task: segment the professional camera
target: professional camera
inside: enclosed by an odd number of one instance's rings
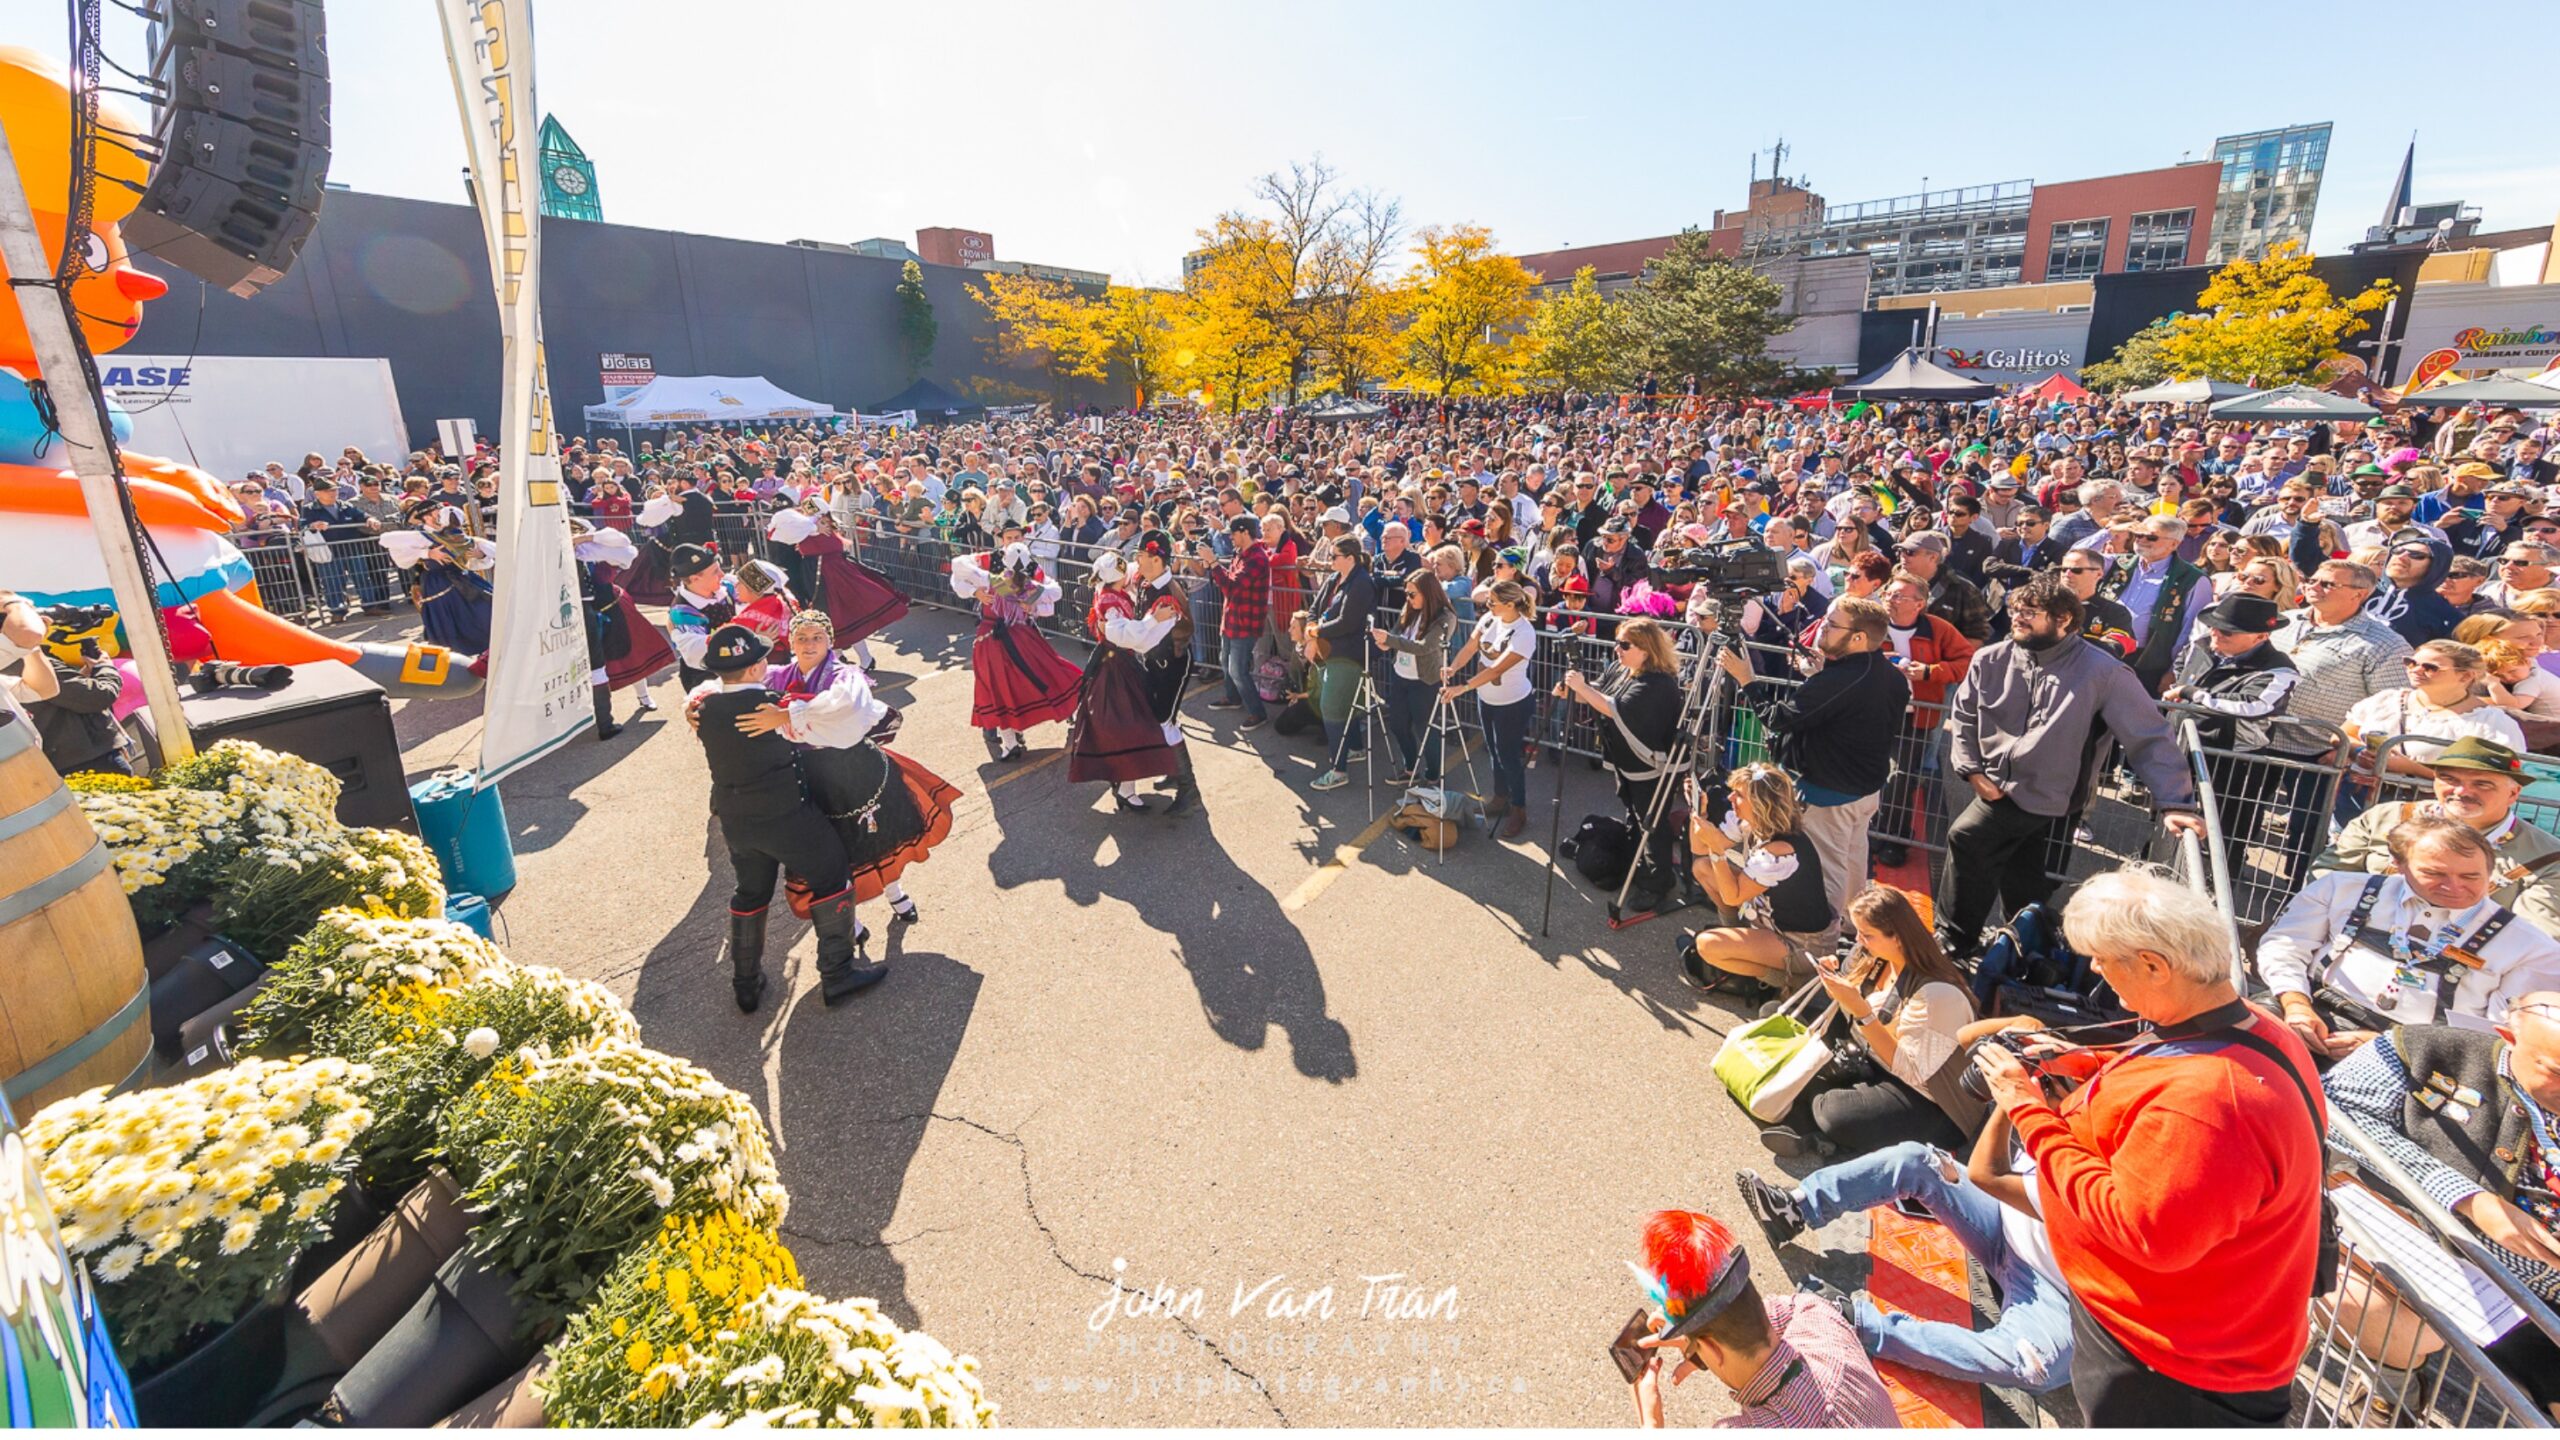
[[[1988,1082],[1973,1060],[1987,1047],[1997,1047],[2016,1055],[2038,1082],[2075,1084],[2090,1078],[2126,1043],[2127,1022],[2102,1022],[2091,1025],[2056,1029],[2002,1030],[1983,1037],[1968,1047],[1957,1083],[1964,1094],[1983,1102],[1991,1099]],[[2107,1037],[2092,1044],[2072,1039],[2076,1036],[2101,1036]],[[2052,1048],[2058,1041],[2067,1048]]]
[[[1786,579],[1785,559],[1755,538],[1739,538],[1686,548],[1675,555],[1668,553],[1653,566],[1651,578],[1658,585],[1705,585],[1712,599],[1737,601],[1761,596],[1784,587]]]
[[[56,606],[44,612],[47,623],[47,645],[68,662],[75,654],[82,662],[102,658],[104,640],[111,635],[117,622],[117,613],[113,606],[101,604],[92,606]]]

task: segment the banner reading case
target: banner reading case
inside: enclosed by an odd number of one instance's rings
[[[226,481],[235,481],[273,460],[297,468],[304,454],[316,451],[333,462],[342,448],[353,445],[371,459],[398,465],[410,450],[389,361],[381,359],[211,356],[181,357],[120,354],[98,358],[103,389],[133,420],[132,450],[184,459]]]

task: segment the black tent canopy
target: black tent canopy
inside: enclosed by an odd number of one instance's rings
[[[964,412],[976,411],[983,408],[979,403],[969,400],[930,378],[919,378],[896,395],[868,409],[867,413],[890,414],[910,410],[915,411],[920,420],[946,418]]]

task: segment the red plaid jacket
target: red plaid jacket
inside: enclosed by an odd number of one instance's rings
[[[1209,575],[1223,597],[1222,636],[1229,639],[1257,639],[1268,629],[1271,598],[1271,562],[1268,548],[1258,540],[1232,560],[1212,568]]]

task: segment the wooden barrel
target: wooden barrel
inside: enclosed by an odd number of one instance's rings
[[[0,1088],[21,1120],[54,1100],[100,1085],[124,1082],[146,1063],[149,1051],[148,992],[137,925],[113,869],[110,853],[43,755],[31,722],[0,709]]]

